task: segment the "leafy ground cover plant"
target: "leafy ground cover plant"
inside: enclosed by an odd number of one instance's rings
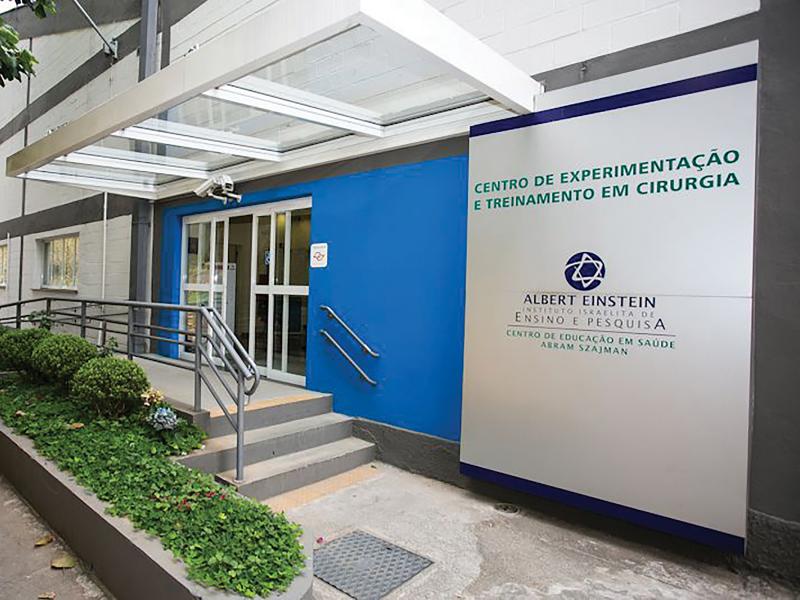
[[[233,490],[215,483],[210,476],[187,468],[171,460],[170,455],[181,454],[199,446],[204,434],[181,418],[173,430],[156,431],[144,421],[145,407],[120,419],[106,419],[65,396],[57,387],[37,385],[18,379],[0,380],[0,418],[17,432],[31,438],[40,453],[74,475],[77,481],[108,503],[110,513],[128,518],[136,527],[160,538],[164,546],[185,563],[190,577],[202,584],[251,597],[285,589],[303,567],[304,559],[299,541],[300,529],[282,514],[275,514],[266,506],[238,495]]]
[[[82,337],[66,334],[58,334],[47,337],[37,344],[32,353],[31,360],[31,366],[48,381],[56,383],[67,387],[75,373],[86,363],[97,356],[97,349],[92,343]]]

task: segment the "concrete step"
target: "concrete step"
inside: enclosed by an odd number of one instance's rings
[[[235,473],[233,469],[221,473],[217,476],[221,481],[234,485],[240,493],[261,500],[334,476],[369,462],[374,458],[375,452],[374,444],[357,438],[350,437],[345,439],[249,465],[245,470],[245,478],[243,482],[235,483]]]
[[[318,446],[347,438],[352,434],[352,418],[335,413],[331,412],[246,431],[244,448],[245,464],[251,464]],[[209,473],[217,473],[235,468],[236,452],[236,434],[232,434],[208,439],[204,448],[180,459],[181,464]]]
[[[321,394],[310,392],[304,392],[299,394],[258,401],[253,401],[246,407],[245,420],[246,430],[252,430],[327,413],[332,410],[332,396],[328,394]],[[209,421],[206,431],[211,438],[229,435],[234,432],[221,408],[209,410]],[[226,406],[231,415],[235,417],[237,411],[235,405]]]
[[[181,402],[169,396],[165,396],[165,401],[170,404],[177,414],[206,432],[208,431],[210,419],[208,410],[202,409],[198,411],[194,410],[193,406]]]

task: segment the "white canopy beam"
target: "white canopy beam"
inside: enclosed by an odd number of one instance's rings
[[[384,137],[384,128],[379,124],[380,116],[376,113],[351,105],[255,77],[249,77],[203,93],[209,97],[299,119],[305,121],[373,137]]]
[[[207,179],[209,175],[209,170],[204,163],[171,157],[119,150],[91,146],[80,151],[70,153],[56,160],[60,162],[88,165],[92,166],[146,173],[152,173],[194,179]]]
[[[494,50],[459,26],[424,0],[361,0],[361,14],[367,25],[385,33],[401,37],[436,60],[456,76],[515,112],[522,114],[532,112],[534,108],[534,97],[543,92],[543,86]]]
[[[150,119],[139,125],[126,128],[111,134],[117,137],[164,144],[179,147],[259,160],[276,162],[282,159],[276,142],[207,128],[188,125],[173,121]]]
[[[51,183],[62,184],[104,191],[114,191],[124,195],[133,195],[148,198],[157,198],[157,188],[153,185],[136,183],[97,177],[77,175],[39,170],[34,170],[20,176],[27,179]]]

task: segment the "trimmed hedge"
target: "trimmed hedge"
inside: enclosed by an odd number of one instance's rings
[[[21,371],[31,374],[35,371],[32,364],[32,355],[34,350],[39,343],[51,335],[48,330],[39,328],[31,328],[29,329],[12,330],[0,336],[0,364],[3,368]]]
[[[149,388],[149,382],[145,373],[139,365],[132,361],[110,357],[98,357],[90,360],[77,370],[72,380],[71,389],[73,396],[85,402],[100,415],[113,418],[127,415],[143,405],[142,396]]]
[[[48,381],[64,386],[68,386],[75,373],[86,363],[98,355],[97,349],[92,343],[81,337],[67,334],[57,334],[43,339],[34,349],[31,360],[32,367]]]

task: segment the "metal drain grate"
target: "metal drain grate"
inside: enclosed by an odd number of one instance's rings
[[[354,531],[327,543],[314,551],[314,574],[325,582],[357,600],[379,600],[432,564],[430,560],[376,537],[361,531]]]

